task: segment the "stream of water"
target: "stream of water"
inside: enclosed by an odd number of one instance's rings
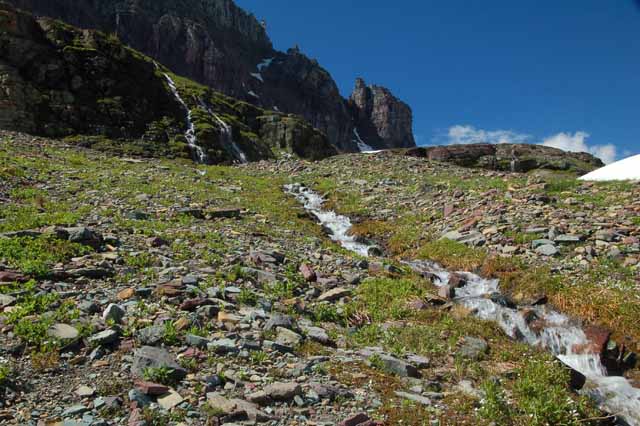
[[[510,303],[501,295],[498,280],[484,278],[468,272],[457,272],[467,283],[454,290],[453,301],[470,309],[477,317],[496,322],[511,338],[544,348],[554,354],[564,364],[586,377],[586,383],[581,392],[592,397],[604,411],[618,416],[621,425],[640,426],[640,389],[635,388],[622,376],[607,376],[607,369],[603,366],[600,354],[594,353],[593,346],[582,328],[577,322],[545,305],[519,307]],[[295,196],[322,226],[330,230],[331,239],[360,255],[368,256],[372,246],[357,242],[348,232],[352,225],[350,218],[322,209],[324,199],[312,190],[299,184],[285,186],[285,191]],[[435,285],[441,287],[449,284],[452,273],[433,262],[420,260],[413,260],[404,262],[417,273],[431,277]]]
[[[305,209],[313,215],[328,232],[331,239],[339,244],[343,247],[360,255],[366,257],[375,246],[359,242],[352,236],[347,233],[353,225],[349,218],[345,216],[339,215],[332,211],[323,210],[322,207],[324,200],[321,196],[308,188],[298,184],[285,185],[285,191],[295,196],[298,201],[302,203]]]
[[[206,110],[216,121],[220,125],[222,141],[224,146],[230,148],[233,156],[236,161],[242,164],[249,163],[246,155],[240,148],[233,139],[233,131],[232,127],[228,124],[217,114],[207,105],[202,101],[200,101],[202,108]]]
[[[192,113],[191,111],[180,95],[175,83],[167,73],[163,73],[175,98],[183,107],[186,111],[187,130],[185,133],[185,137],[193,156],[194,160],[200,163],[207,163],[207,156],[202,147],[198,145],[197,138],[195,132],[195,126],[192,120]]]

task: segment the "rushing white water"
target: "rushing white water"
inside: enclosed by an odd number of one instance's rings
[[[163,73],[175,98],[184,108],[187,113],[186,122],[187,120],[187,130],[184,134],[195,161],[202,163],[207,163],[207,156],[203,149],[198,145],[195,130],[195,126],[192,120],[192,115],[191,111],[180,95],[175,83],[167,73]],[[158,67],[156,63],[156,67]]]
[[[218,123],[220,126],[223,145],[230,148],[234,157],[236,161],[242,164],[249,163],[246,155],[240,148],[233,139],[233,131],[232,127],[225,122],[220,116],[211,110],[211,108],[202,101],[200,103],[202,108],[206,110]]]
[[[635,388],[623,377],[607,376],[607,372],[601,361],[600,354],[594,353],[589,340],[582,329],[568,317],[545,306],[530,306],[520,308],[504,303],[500,303],[499,281],[486,279],[471,273],[459,272],[466,280],[466,284],[455,290],[454,301],[468,308],[479,318],[496,322],[512,338],[523,341],[533,346],[538,346],[550,351],[563,363],[584,375],[588,379],[583,392],[591,396],[604,410],[623,418],[631,426],[640,425],[640,389]],[[419,273],[433,274],[436,278],[433,283],[438,286],[447,285],[451,274],[435,263],[428,261],[407,261],[406,264]]]
[[[352,236],[347,234],[352,225],[348,217],[334,213],[336,212],[323,210],[322,206],[324,202],[323,198],[313,191],[299,184],[285,185],[285,191],[295,196],[297,200],[303,204],[305,209],[315,216],[322,226],[330,231],[330,238],[345,248],[365,257],[369,256],[371,250],[374,246],[359,242]]]
[[[364,142],[359,134],[358,130],[354,127],[353,133],[359,150],[364,153],[370,152],[374,151],[374,148]]]
[[[593,346],[582,328],[570,318],[544,305],[536,306],[517,307],[500,294],[498,279],[485,279],[469,272],[460,272],[466,283],[455,290],[454,301],[468,308],[479,318],[496,322],[510,337],[547,350],[553,354],[563,363],[586,377],[586,383],[581,391],[594,399],[602,409],[618,417],[622,425],[640,426],[640,389],[635,388],[624,377],[608,376],[599,354],[594,352]],[[357,242],[348,233],[351,223],[349,218],[322,209],[324,200],[315,192],[299,184],[285,185],[285,191],[292,194],[304,205],[305,209],[314,215],[322,225],[331,230],[331,238],[346,248],[362,255],[367,256],[371,247]],[[448,285],[452,274],[432,261],[405,261],[414,271],[427,276],[431,276],[435,285],[440,287]]]

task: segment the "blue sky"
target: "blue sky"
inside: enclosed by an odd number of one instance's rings
[[[640,5],[635,0],[396,0],[334,0],[312,1],[276,0],[236,0],[239,5],[267,21],[269,34],[277,49],[284,50],[296,44],[309,56],[317,59],[335,78],[344,97],[350,95],[356,76],[362,76],[368,82],[387,86],[399,97],[411,105],[414,113],[414,130],[419,144],[465,143],[483,140],[540,143],[576,150],[588,150],[608,159],[640,153]]]

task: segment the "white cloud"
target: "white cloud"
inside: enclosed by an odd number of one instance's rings
[[[476,129],[475,127],[467,125],[457,125],[449,128],[448,133],[448,144],[462,144],[485,143],[499,144],[502,143],[526,143],[531,139],[530,135],[518,133],[510,130],[499,130],[489,131],[481,129]]]
[[[587,152],[601,159],[604,163],[608,164],[614,162],[617,156],[617,151],[615,146],[611,144],[603,145],[595,145],[589,146],[586,142],[590,135],[583,131],[578,131],[573,134],[562,132],[543,140],[542,145],[561,149],[565,151],[576,152]]]

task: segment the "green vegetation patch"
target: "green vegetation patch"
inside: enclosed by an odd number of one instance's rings
[[[22,237],[18,238],[0,238],[0,258],[5,260],[11,268],[15,268],[26,274],[40,278],[47,276],[50,272],[52,267],[57,263],[68,261],[71,258],[89,253],[91,249],[82,245],[58,239],[52,236],[42,236],[37,238]]]

